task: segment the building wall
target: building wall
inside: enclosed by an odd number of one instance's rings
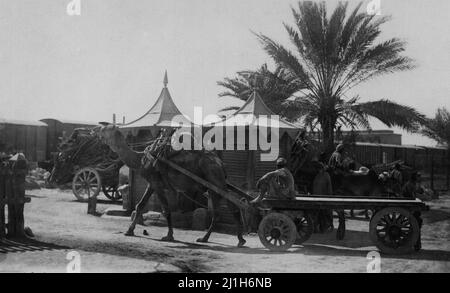
[[[65,138],[71,135],[73,131],[77,128],[87,128],[95,126],[95,124],[86,122],[87,123],[82,122],[78,123],[50,118],[46,119],[41,119],[40,121],[48,125],[48,128],[46,140],[47,145],[46,156],[45,154],[47,160],[52,159],[52,153],[58,152],[58,146],[60,142],[60,138]]]
[[[371,131],[354,131],[353,133],[354,134],[357,142],[363,142],[376,143],[396,145],[402,145],[402,134],[395,133],[391,130],[373,130]],[[352,134],[351,132],[346,131],[342,132],[344,137]]]
[[[44,125],[31,124],[31,125],[22,124],[0,123],[0,146],[4,152],[23,152],[28,161],[41,161],[45,160],[45,155],[47,143],[45,138],[47,134],[47,127]]]

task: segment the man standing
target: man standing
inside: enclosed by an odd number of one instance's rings
[[[399,163],[396,163],[393,169],[390,174],[390,178],[391,178],[393,182],[392,187],[393,192],[398,195],[400,195],[402,190],[403,180],[402,172],[401,171],[401,167]]]
[[[332,182],[329,174],[327,171],[328,167],[324,164],[320,162],[321,166],[318,173],[315,177],[313,181],[313,188],[312,192],[316,195],[332,195]],[[322,209],[317,211],[313,214],[315,226],[314,227],[314,231],[323,233],[334,230],[333,221],[333,214],[332,210],[326,210]]]
[[[410,178],[404,186],[403,185],[402,191],[402,195],[407,198],[410,198],[415,199],[417,194],[418,189],[417,187],[420,176],[420,174],[416,172],[412,174]]]
[[[344,158],[343,153],[344,155],[344,145],[342,144],[338,144],[340,145],[337,145],[336,149],[331,156],[328,164],[330,168],[334,171],[339,169],[342,170],[343,168],[343,162]]]

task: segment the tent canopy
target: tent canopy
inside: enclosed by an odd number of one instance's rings
[[[254,91],[249,98],[240,109],[238,109],[235,113],[221,121],[205,125],[209,127],[217,127],[222,126],[229,127],[234,126],[243,127],[247,126],[262,127],[276,127],[280,129],[280,137],[283,132],[287,132],[293,138],[301,127],[299,127],[281,118],[277,119],[273,116],[277,115],[270,110],[256,91]]]
[[[175,127],[183,125],[189,125],[193,123],[185,116],[181,112],[177,107],[174,102],[171,96],[167,87],[168,80],[167,77],[167,71],[164,78],[164,86],[158,98],[152,107],[142,116],[133,122],[126,125],[126,128],[138,128],[155,126],[164,127]]]

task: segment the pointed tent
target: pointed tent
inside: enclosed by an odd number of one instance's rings
[[[276,167],[275,160],[262,159],[262,154],[268,152],[261,150],[259,143],[261,135],[265,136],[270,134],[274,128],[278,130],[279,145],[276,147],[278,151],[276,156],[282,156],[289,160],[291,143],[299,131],[299,127],[279,117],[275,116],[276,114],[268,108],[258,93],[254,91],[247,100],[235,113],[220,121],[206,125],[205,128],[224,127],[223,135],[228,143],[228,135],[234,135],[233,146],[235,150],[228,149],[227,145],[222,152],[222,159],[226,166],[228,178],[230,182],[250,190],[254,188],[256,180],[269,171],[273,171]],[[239,141],[238,136],[238,132],[244,127],[245,141]],[[255,145],[255,141],[250,136],[251,131],[256,131],[253,137],[257,137],[258,145]]]
[[[164,77],[164,86],[158,98],[151,108],[142,116],[123,127],[125,129],[138,130],[136,129],[149,128],[156,129],[166,127],[177,127],[189,125],[192,125],[192,122],[185,116],[181,112],[175,104],[171,96],[167,87],[168,80],[167,77],[167,71]],[[152,131],[152,133],[156,133],[156,131]]]
[[[260,96],[255,90],[243,105],[235,113],[221,121],[207,125],[210,126],[236,126],[240,127],[245,126],[255,126],[268,125],[268,127],[273,127],[277,121],[276,122],[274,117],[275,113],[269,109]],[[279,117],[277,126],[280,130],[280,138],[285,132],[292,137],[294,138],[300,127],[299,127]]]

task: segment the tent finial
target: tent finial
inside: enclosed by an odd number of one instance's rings
[[[165,88],[166,88],[168,83],[167,70],[165,72],[163,83]]]

